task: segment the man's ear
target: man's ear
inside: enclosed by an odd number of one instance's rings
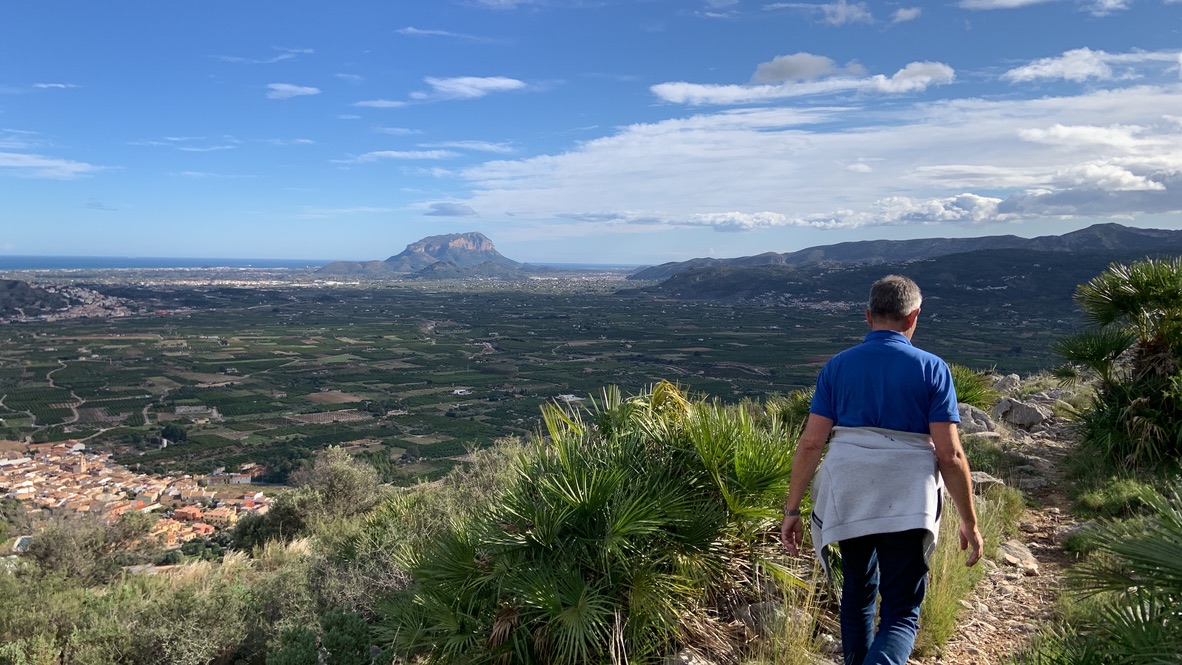
[[[915,327],[917,322],[918,317],[921,309],[917,308],[908,315],[905,321],[906,323],[906,329],[911,329]]]
[[[865,309],[865,318],[868,326],[873,327],[873,321],[869,307]]]

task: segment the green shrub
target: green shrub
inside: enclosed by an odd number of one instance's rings
[[[652,662],[684,644],[729,660],[739,645],[729,623],[735,606],[756,586],[756,578],[787,579],[769,557],[779,546],[765,537],[778,521],[790,473],[792,451],[779,427],[757,428],[744,409],[690,401],[673,385],[661,382],[644,394],[627,400],[611,389],[589,414],[597,425],[587,424],[580,413],[544,406],[546,433],[516,465],[517,480],[473,520],[461,524],[408,557],[415,588],[386,605],[381,633],[402,657],[425,657],[432,662],[478,661],[596,663],[625,659],[635,663]]]
[[[1073,610],[1068,613],[1063,622],[1038,640],[1017,662],[1030,665],[1076,665],[1080,664],[1121,665],[1146,665],[1177,662],[1182,649],[1182,622],[1178,622],[1178,609],[1182,604],[1182,491],[1182,481],[1175,481],[1165,495],[1144,489],[1141,497],[1150,510],[1145,518],[1125,522],[1107,521],[1096,527],[1092,544],[1094,551],[1085,562],[1070,570],[1068,579],[1073,591]]]
[[[1016,467],[1026,463],[1022,456],[995,440],[966,435],[962,441],[964,450],[971,469],[975,471],[982,471],[1003,480],[1012,478]]]
[[[1071,364],[1059,373],[1068,380],[1089,373],[1100,382],[1090,404],[1079,416],[1084,453],[1097,458],[1090,471],[1116,468],[1128,470],[1174,468],[1182,453],[1182,258],[1164,260],[1148,259],[1127,265],[1113,264],[1103,273],[1077,288],[1076,301],[1097,327],[1061,341],[1055,350]]]
[[[1084,517],[1123,518],[1144,513],[1149,507],[1144,498],[1155,490],[1151,485],[1132,478],[1112,478],[1098,488],[1082,493],[1076,500],[1076,508]]]
[[[799,438],[807,421],[815,388],[808,389],[794,391],[784,396],[769,398],[764,407],[765,412],[773,419],[780,421],[780,425],[788,436],[794,439]]]
[[[999,398],[1000,394],[992,388],[992,384],[987,373],[956,364],[950,364],[949,367],[951,371],[957,398],[959,402],[968,404],[982,410],[988,411]]]

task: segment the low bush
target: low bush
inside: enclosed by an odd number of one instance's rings
[[[988,411],[999,398],[1000,394],[993,387],[988,373],[976,370],[957,364],[949,364],[957,397],[959,402],[968,404],[982,410]]]
[[[1125,521],[1105,521],[1098,524],[1089,545],[1093,551],[1085,561],[1071,570],[1067,578],[1071,586],[1070,607],[1059,624],[1040,637],[1031,648],[1016,660],[1023,665],[1146,665],[1177,662],[1182,650],[1182,623],[1178,619],[1178,608],[1182,606],[1182,493],[1182,481],[1175,481],[1164,495],[1144,489],[1141,498],[1150,510],[1144,518]]]
[[[594,426],[577,412],[550,405],[544,408],[545,434],[515,466],[517,478],[499,498],[468,520],[407,557],[415,588],[385,605],[381,632],[400,656],[441,662],[495,660],[518,662],[602,663],[610,661],[651,662],[686,645],[724,662],[734,662],[744,639],[731,622],[736,607],[751,601],[751,591],[772,580],[789,580],[772,558],[779,558],[779,544],[769,537],[778,521],[789,478],[792,452],[779,426],[756,427],[744,409],[690,401],[673,385],[661,382],[642,395],[627,400],[611,389],[589,414]]]
[[[1079,495],[1076,499],[1075,508],[1083,517],[1124,518],[1145,513],[1150,507],[1144,499],[1153,493],[1154,489],[1152,485],[1133,478],[1125,477],[1112,477],[1101,485]]]

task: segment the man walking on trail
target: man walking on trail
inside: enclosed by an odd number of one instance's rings
[[[873,284],[865,317],[871,329],[862,343],[833,357],[820,372],[808,419],[793,460],[791,483],[780,539],[790,554],[798,555],[804,531],[799,509],[808,483],[815,476],[811,522],[814,546],[819,553],[835,542],[841,552],[843,579],[840,615],[845,665],[903,665],[911,654],[918,626],[919,609],[927,587],[928,558],[934,548],[942,504],[941,477],[960,517],[960,548],[969,550],[965,565],[972,566],[979,560],[983,546],[972,498],[970,471],[959,440],[957,401],[949,369],[943,359],[910,345],[922,304],[919,287],[909,278],[890,275]],[[880,623],[875,631],[875,604],[881,594]],[[830,449],[818,471],[818,464],[828,441]]]

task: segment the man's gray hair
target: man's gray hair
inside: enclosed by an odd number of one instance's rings
[[[912,312],[920,307],[922,300],[922,295],[918,285],[911,279],[897,275],[889,275],[872,284],[868,306],[872,319],[885,319],[901,322]]]

